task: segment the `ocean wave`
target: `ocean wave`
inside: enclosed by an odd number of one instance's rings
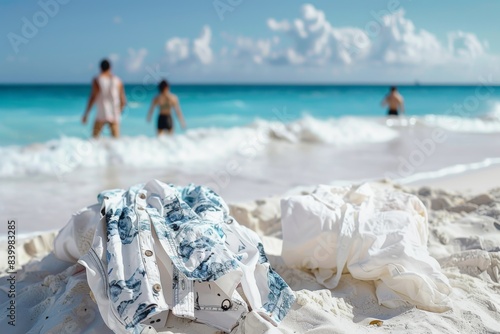
[[[79,168],[87,168],[109,166],[119,166],[145,168],[179,167],[183,164],[204,162],[220,158],[236,149],[234,142],[227,142],[224,137],[216,134],[210,135],[211,130],[207,129],[203,131],[191,131],[186,134],[170,138],[152,138],[143,136],[133,137],[123,137],[118,140],[106,138],[98,140],[88,140],[72,137],[64,137],[41,144],[35,144],[23,147],[6,147],[0,148],[0,154],[4,157],[0,163],[0,176],[15,176],[45,174],[60,176]],[[237,135],[235,129],[226,134],[232,138],[246,136],[241,132]],[[247,135],[252,135],[247,131]]]
[[[286,124],[277,122],[271,123],[271,134],[274,138],[286,140],[290,142],[303,142],[324,143],[339,146],[351,145],[355,144],[383,142],[391,140],[398,136],[397,132],[372,120],[350,117],[346,117],[338,119],[332,119],[322,120],[309,116],[306,116],[296,121]]]
[[[489,112],[482,116],[482,118],[488,121],[500,122],[500,101],[492,101],[491,104],[491,108]]]
[[[264,152],[266,147],[274,142],[291,144],[304,143],[342,147],[353,145],[387,142],[398,138],[404,129],[415,127],[441,128],[451,132],[470,133],[500,133],[499,108],[480,118],[463,118],[455,116],[429,115],[420,117],[376,118],[349,117],[320,119],[307,115],[288,123],[265,120],[258,120],[247,126],[224,128],[217,127],[192,129],[172,137],[153,138],[144,136],[123,137],[119,140],[104,138],[97,140],[91,140],[73,137],[63,137],[46,142],[23,146],[8,146],[0,147],[0,177],[46,174],[59,175],[71,172],[79,168],[90,168],[110,166],[122,166],[136,168],[180,168],[197,172],[204,166],[227,160],[227,157],[238,155],[254,155]]]
[[[500,133],[500,119],[496,119],[491,113],[482,117],[474,118],[461,117],[457,116],[429,115],[423,117],[419,119],[419,123],[425,126],[434,127],[438,127],[452,132],[469,133]]]
[[[427,115],[417,120],[422,124],[431,127],[439,127],[452,132],[471,133],[496,133],[500,132],[500,101],[491,101],[489,110],[479,117],[461,117],[457,115]],[[466,109],[461,112],[467,113]]]
[[[106,138],[98,140],[90,140],[72,137],[64,137],[46,142],[27,146],[14,146],[0,147],[0,177],[44,174],[55,175],[63,175],[79,168],[87,168],[109,166],[120,166],[144,168],[189,168],[217,162],[231,155],[255,155],[272,142],[305,143],[317,143],[338,146],[389,141],[397,137],[398,132],[376,121],[350,117],[335,119],[319,120],[308,115],[300,119],[286,124],[279,122],[259,120],[246,127],[218,128],[202,128],[189,130],[185,133],[170,137],[153,138],[144,136],[124,137],[117,140]]]

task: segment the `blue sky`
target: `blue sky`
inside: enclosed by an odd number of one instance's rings
[[[278,82],[282,83],[405,82],[476,82],[489,75],[496,81],[500,81],[500,42],[497,36],[499,25],[500,1],[430,0],[404,0],[296,1],[233,0],[179,1],[157,0],[142,1],[96,0],[43,0],[37,1],[1,0],[0,82],[88,82],[96,72],[99,60],[104,57],[112,58],[114,71],[128,82],[144,82],[160,76],[168,76],[173,82]],[[384,13],[377,20],[374,13]],[[37,31],[28,29],[31,24]]]

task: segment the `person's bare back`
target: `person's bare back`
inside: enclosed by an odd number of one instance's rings
[[[388,115],[392,116],[396,116],[400,114],[404,113],[404,100],[401,94],[398,92],[396,87],[391,87],[391,89],[390,93],[386,96],[382,102],[382,105],[387,105],[388,107]]]
[[[171,109],[177,106],[178,104],[178,100],[177,96],[169,92],[165,93],[167,94],[159,94],[157,97],[157,105],[159,106],[160,110],[160,115],[171,115]]]
[[[159,94],[154,98],[151,104],[147,117],[147,121],[149,122],[153,114],[154,110],[158,105],[159,109],[159,115],[157,127],[157,133],[159,137],[165,131],[169,134],[173,133],[174,124],[172,116],[172,109],[174,109],[180,122],[182,127],[185,129],[186,127],[184,119],[179,103],[177,96],[171,93],[169,83],[164,79],[158,86],[159,90]]]

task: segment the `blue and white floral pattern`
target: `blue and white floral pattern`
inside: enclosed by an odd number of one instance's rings
[[[109,290],[109,297],[120,317],[125,317],[126,312],[129,313],[133,312],[137,314],[136,308],[134,308],[134,304],[143,293],[141,290],[141,285],[143,284],[143,280],[146,273],[143,269],[137,269],[129,279],[125,280],[112,280],[108,282]],[[132,321],[126,325],[131,328],[137,324]],[[135,314],[133,318],[134,319],[138,318]],[[115,275],[108,275],[111,277]]]
[[[172,290],[179,289],[179,274],[193,282],[212,282],[233,271],[241,271],[240,266],[248,266],[245,262],[253,253],[258,257],[257,264],[267,266],[267,285],[270,291],[257,300],[262,300],[262,304],[256,305],[251,304],[253,308],[264,310],[277,324],[281,321],[295,300],[294,294],[285,282],[270,266],[261,243],[253,242],[259,238],[254,235],[244,240],[238,239],[237,235],[244,235],[248,232],[237,223],[227,224],[232,221],[227,205],[218,195],[208,188],[192,185],[185,187],[176,187],[164,184],[158,181],[152,181],[145,185],[134,186],[127,191],[121,190],[112,190],[101,193],[98,197],[106,224],[106,269],[107,293],[112,305],[113,312],[126,329],[134,332],[141,321],[158,311],[159,287],[154,288],[151,280],[159,274],[151,272],[151,268],[145,265],[143,246],[152,240],[154,232],[174,267],[174,274],[172,278]],[[240,274],[233,277],[246,278]],[[255,282],[254,277],[248,282]],[[228,240],[228,233],[232,236]]]
[[[263,306],[267,313],[272,315],[275,321],[280,322],[285,316],[295,301],[295,297],[293,293],[281,276],[280,276],[274,271],[270,265],[262,243],[258,243],[257,248],[259,252],[259,264],[263,264],[268,265],[268,288],[269,286],[268,301]]]
[[[126,207],[122,209],[120,208],[113,211],[111,208],[106,214],[107,228],[108,242],[113,236],[118,235],[120,239],[123,244],[130,244],[137,235],[138,234],[138,230],[133,221],[135,218],[133,213],[130,208]]]

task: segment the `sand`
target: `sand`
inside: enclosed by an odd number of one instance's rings
[[[393,187],[418,195],[428,208],[430,236],[428,247],[430,254],[439,261],[453,288],[451,297],[453,309],[443,313],[431,313],[412,307],[402,307],[391,309],[378,305],[373,282],[354,279],[350,274],[344,274],[337,289],[328,290],[318,284],[312,274],[286,267],[281,258],[281,234],[279,196],[230,205],[233,216],[242,224],[254,230],[260,235],[273,266],[297,294],[297,301],[280,326],[275,328],[253,313],[249,313],[231,333],[356,333],[373,332],[410,333],[500,333],[500,187],[481,193],[471,193],[465,185],[458,191],[445,191],[435,187],[410,187],[397,185]],[[32,280],[39,275],[56,274],[61,265],[50,253],[56,230],[18,241],[17,252],[19,266],[31,262],[20,274]],[[162,333],[218,333],[214,329],[205,325],[171,317]],[[33,314],[32,310],[45,304],[47,299],[39,298],[34,305],[23,305],[29,309],[26,314]],[[1,243],[0,258],[6,259],[6,242]],[[71,289],[71,293],[80,293],[84,296],[87,288],[83,282],[80,290]],[[62,310],[50,310],[55,322],[59,321],[57,315]],[[18,321],[22,321],[23,312],[18,309]],[[5,275],[5,265],[1,262],[0,271]],[[10,326],[7,333],[19,333]],[[470,181],[469,176],[464,174],[463,180]],[[98,328],[89,321],[95,332]],[[24,291],[24,295],[36,292]],[[68,307],[78,309],[77,304]],[[3,302],[6,296],[1,292]]]
[[[498,165],[495,165],[484,168],[480,168],[476,170],[470,170],[466,172],[452,175],[448,175],[434,179],[432,182],[432,186],[450,191],[462,191],[470,193],[476,193],[487,192],[493,187],[500,186],[500,168]],[[412,186],[423,186],[429,183],[429,179],[425,179],[409,183]]]

